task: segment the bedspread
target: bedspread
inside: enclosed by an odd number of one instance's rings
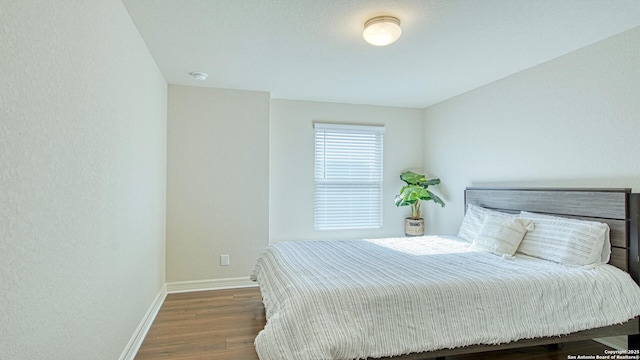
[[[586,329],[621,323],[640,314],[640,289],[627,274],[609,265],[588,269],[566,266],[522,255],[510,258],[469,250],[469,243],[446,237],[426,236],[422,237],[342,241],[305,241],[276,243],[267,248],[258,259],[252,277],[259,282],[266,311],[267,324],[255,339],[256,350],[261,360],[303,359],[354,359],[389,356],[477,344],[498,344],[529,338],[559,335]]]

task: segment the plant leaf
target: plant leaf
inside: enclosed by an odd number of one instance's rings
[[[441,182],[439,178],[427,179],[425,175],[417,174],[411,171],[405,171],[400,175],[400,179],[404,181],[407,185],[402,187],[399,195],[396,195],[394,202],[396,206],[405,206],[412,205],[417,203],[419,207],[419,200],[426,200],[424,201],[432,200],[444,207],[445,205],[444,201],[439,197],[426,189],[431,185],[437,185]]]
[[[417,201],[418,200],[408,200],[400,195],[396,195],[395,201],[395,205],[399,207],[402,206],[407,206],[411,205]]]
[[[418,185],[426,181],[426,179],[424,175],[417,174],[411,171],[405,171],[400,175],[400,179],[407,183],[409,185]]]
[[[441,198],[434,194],[429,191],[431,198],[433,201],[441,205],[441,207],[444,207],[445,205],[444,201]]]
[[[440,179],[439,178],[436,178],[427,180],[424,183],[420,184],[425,186],[423,187],[426,187],[432,185],[438,185],[440,183]]]

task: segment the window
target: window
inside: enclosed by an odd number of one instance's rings
[[[383,163],[383,141],[384,127],[372,126],[340,125],[315,123],[315,182],[314,205],[314,224],[316,230],[382,228],[382,185]]]

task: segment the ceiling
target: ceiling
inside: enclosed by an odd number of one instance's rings
[[[271,92],[273,98],[424,108],[640,25],[640,0],[122,0],[168,83],[174,84]],[[361,38],[365,20],[378,15],[392,15],[400,18],[403,32],[397,43],[382,48],[369,45]],[[210,75],[206,81],[195,80],[187,74],[193,71],[205,72]]]

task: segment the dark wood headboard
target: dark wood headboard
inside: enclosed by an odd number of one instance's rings
[[[631,193],[631,189],[594,189],[530,188],[466,188],[465,193],[465,210],[468,203],[496,210],[513,213],[521,211],[527,211],[574,218],[604,222],[608,224],[611,230],[610,234],[612,249],[610,264],[628,272],[637,283],[640,281],[640,260],[638,251],[640,194]]]

